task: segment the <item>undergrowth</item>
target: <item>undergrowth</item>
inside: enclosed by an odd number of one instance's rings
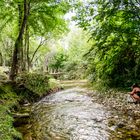
[[[22,139],[22,135],[18,132],[16,130],[13,125],[14,119],[12,115],[12,114],[17,112],[25,101],[29,102],[33,102],[35,101],[44,95],[47,95],[49,90],[57,87],[58,83],[53,79],[52,79],[47,75],[35,73],[25,73],[18,76],[15,82],[9,82],[7,81],[0,83],[0,140],[18,140]]]
[[[14,107],[17,103],[19,99],[19,97],[15,94],[17,93],[12,92],[12,88],[9,86],[0,86],[0,140],[11,140],[21,138],[21,136],[19,132],[17,132],[13,126],[13,122],[14,120],[11,114],[12,109],[13,111],[13,105]]]
[[[50,89],[49,82],[50,77],[48,75],[37,73],[24,73],[22,74],[21,74],[17,77],[16,82],[22,84],[28,89],[33,92],[41,96],[41,95],[45,93]]]

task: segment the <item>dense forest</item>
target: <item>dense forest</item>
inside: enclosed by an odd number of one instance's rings
[[[117,86],[128,86],[131,82],[135,82],[139,80],[139,75],[140,71],[139,70],[140,65],[139,41],[140,19],[139,15],[140,11],[139,5],[140,5],[139,1],[135,0],[134,1],[128,0],[122,0],[118,1],[114,0],[113,1],[105,0],[106,1],[101,0],[88,2],[84,5],[78,6],[77,4],[77,14],[76,19],[79,25],[86,30],[90,31],[90,35],[94,42],[93,46],[89,49],[85,56],[88,61],[88,72],[92,81],[103,82],[104,85]]]
[[[20,73],[27,71],[42,71],[52,73],[61,73],[65,74],[60,78],[77,79],[88,78],[91,82],[95,82],[104,86],[129,86],[134,82],[139,82],[139,63],[140,59],[139,48],[139,41],[140,19],[139,15],[140,11],[139,6],[139,1],[124,0],[120,1],[112,0],[114,1],[107,1],[100,0],[77,2],[79,1],[51,1],[15,0],[7,1],[3,0],[0,2],[1,10],[1,14],[0,18],[1,22],[0,47],[0,65],[9,68],[9,77],[12,81]],[[68,18],[64,18],[66,14]]]
[[[140,0],[0,0],[0,59],[0,140],[22,139],[20,134],[13,125],[14,119],[23,116],[15,114],[20,111],[24,104],[31,104],[39,100],[43,97],[54,92],[56,92],[63,88],[59,85],[63,80],[87,80],[91,88],[96,87],[100,89],[123,89],[127,89],[134,83],[140,83]],[[109,95],[116,97],[120,96],[122,100],[124,99],[122,95],[108,90]],[[103,102],[106,98],[100,96],[98,100]],[[69,102],[73,102],[73,100],[66,99]],[[73,81],[69,83],[74,85]],[[124,106],[123,102],[120,106]],[[84,96],[87,100],[87,95]],[[120,103],[120,101],[117,97],[118,102]],[[90,104],[94,107],[94,104]]]

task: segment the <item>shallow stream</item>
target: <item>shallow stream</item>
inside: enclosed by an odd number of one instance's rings
[[[32,108],[32,135],[33,135],[32,139],[37,140],[107,140],[109,136],[108,132],[107,131],[107,123],[108,113],[103,106],[97,103],[96,103],[95,99],[87,95],[88,91],[87,90],[83,88],[75,87],[76,88],[72,88],[61,91],[51,95],[47,96],[40,101],[35,104]]]

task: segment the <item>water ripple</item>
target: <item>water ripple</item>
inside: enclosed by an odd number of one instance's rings
[[[87,96],[87,92],[85,89],[77,88],[73,88],[71,89],[65,90],[48,96],[41,100],[41,101],[34,105],[33,110],[33,118],[34,124],[33,129],[35,134],[36,132],[35,138],[38,140],[106,140],[108,139],[107,126],[107,118],[108,114],[103,106],[94,102],[93,101],[91,97]]]

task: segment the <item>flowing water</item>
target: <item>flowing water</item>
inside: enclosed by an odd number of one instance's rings
[[[76,88],[72,88],[61,91],[51,95],[47,96],[33,106],[32,121],[33,124],[32,128],[33,138],[31,139],[38,140],[107,140],[108,138],[107,125],[107,120],[108,114],[104,107],[96,102],[95,99],[91,98],[87,93],[88,92],[86,89],[78,87],[74,87]]]

